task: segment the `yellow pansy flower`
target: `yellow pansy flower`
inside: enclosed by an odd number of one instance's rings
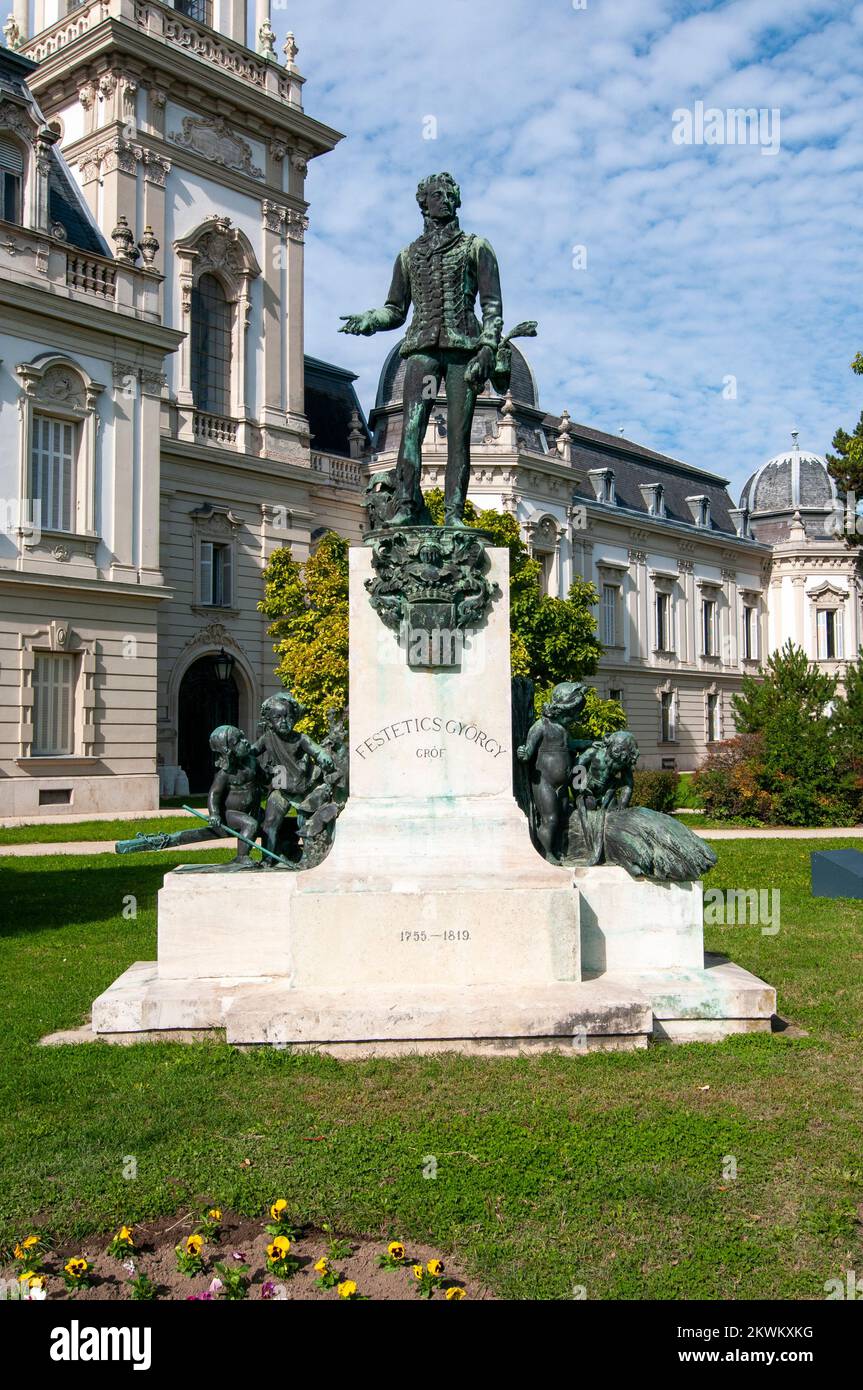
[[[65,1272],[72,1278],[81,1278],[87,1271],[89,1267],[86,1260],[80,1257],[74,1258],[69,1259],[64,1267]]]
[[[23,1243],[24,1250],[29,1249],[39,1244],[39,1237],[32,1235],[26,1238]]]
[[[314,1267],[315,1271],[322,1275],[329,1273],[330,1268],[329,1263],[326,1257],[322,1257],[315,1263]]]
[[[446,1300],[451,1301],[455,1301],[463,1299],[466,1297],[466,1292],[464,1288],[457,1286],[452,1286],[446,1290],[445,1295]]]
[[[133,1228],[123,1225],[117,1237],[118,1240],[131,1245],[133,1244]]]
[[[405,1256],[405,1247],[401,1242],[393,1241],[387,1247],[389,1256],[396,1260],[404,1260]]]
[[[187,1253],[194,1255],[200,1254],[205,1239],[200,1235],[193,1234],[187,1237],[186,1244]]]
[[[217,1208],[212,1208],[207,1213],[208,1219],[214,1222],[220,1222],[222,1218],[222,1210]]]
[[[282,1259],[286,1257],[290,1251],[291,1247],[291,1242],[287,1237],[281,1236],[277,1236],[267,1248],[267,1254],[272,1259]]]
[[[427,1267],[429,1274],[436,1276],[442,1276],[444,1269],[444,1265],[440,1259],[433,1259],[428,1262]]]
[[[270,1215],[274,1221],[280,1221],[287,1208],[287,1201],[284,1199],[277,1199],[272,1205],[270,1209]]]
[[[338,1294],[340,1298],[351,1298],[357,1291],[357,1286],[355,1282],[351,1280],[347,1280],[338,1285]]]
[[[422,1264],[415,1264],[412,1268],[414,1278],[418,1280],[422,1279],[424,1272]]]

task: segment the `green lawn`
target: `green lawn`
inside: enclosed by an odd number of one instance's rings
[[[808,852],[835,842],[738,841],[717,843],[719,863],[708,881],[714,886],[782,889],[782,929],[767,937],[756,927],[709,928],[707,943],[779,986],[781,1013],[809,1032],[807,1037],[745,1036],[717,1046],[653,1047],[643,1053],[489,1060],[451,1056],[351,1063],[268,1050],[240,1053],[224,1044],[36,1047],[40,1035],[81,1023],[91,1001],[129,962],[155,957],[155,895],[166,867],[183,856],[13,859],[0,860],[6,923],[0,943],[0,1037],[2,1044],[0,1239],[5,1245],[36,1227],[57,1238],[77,1237],[159,1214],[182,1212],[199,1196],[252,1215],[276,1194],[290,1198],[307,1221],[329,1220],[347,1233],[404,1236],[458,1252],[463,1264],[506,1298],[562,1299],[583,1284],[589,1298],[822,1298],[824,1281],[862,1267],[863,1129],[863,903],[809,898]],[[122,917],[123,901],[132,893],[140,904],[136,920]],[[722,1177],[727,1155],[737,1159],[737,1180]],[[137,1159],[137,1180],[122,1177],[128,1155]],[[438,1162],[435,1180],[422,1176],[430,1154]]]
[[[139,832],[147,834],[164,833],[192,828],[195,824],[195,817],[181,813],[176,816],[154,817],[143,817],[139,820],[96,820],[83,822],[57,823],[35,823],[12,827],[0,828],[0,846],[30,843],[56,843],[90,841],[113,841],[132,838]]]

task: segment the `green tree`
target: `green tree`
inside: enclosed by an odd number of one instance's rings
[[[301,726],[320,736],[326,729],[326,710],[345,707],[348,697],[348,543],[329,531],[308,561],[295,561],[288,546],[275,551],[264,572],[264,597],[257,607],[271,620],[269,631],[279,658],[276,670],[280,679],[295,692],[309,711]],[[511,654],[513,675],[528,675],[536,682],[538,707],[545,700],[552,685],[563,680],[578,680],[595,672],[602,649],[591,608],[598,602],[595,587],[578,577],[564,599],[541,594],[540,567],[521,537],[516,518],[490,510],[480,512],[468,501],[464,520],[488,533],[493,545],[508,548],[510,559]],[[625,726],[625,716],[618,702],[603,700],[593,691],[589,693],[583,727],[596,737]],[[435,522],[443,522],[443,492],[436,488],[425,497]]]
[[[758,785],[773,798],[773,818],[779,823],[802,826],[841,822],[849,812],[848,804],[837,791],[838,751],[831,712],[837,684],[836,679],[813,667],[803,651],[789,640],[782,649],[772,654],[758,677],[744,677],[740,693],[731,699],[738,733],[760,735],[760,750],[755,775]]]
[[[863,499],[863,411],[852,434],[848,434],[841,426],[835,433],[831,444],[836,454],[826,454],[828,470],[842,494],[853,493],[858,500]],[[846,537],[850,544],[863,545],[863,527],[857,526],[852,534],[846,531]],[[858,353],[851,364],[851,370],[858,375],[863,375],[863,354]]]
[[[840,788],[854,810],[855,817],[859,817],[863,808],[863,648],[854,662],[848,664],[844,679],[844,692],[842,698],[836,701],[832,720],[837,761],[841,773]]]
[[[275,673],[306,706],[308,713],[297,726],[320,737],[326,732],[326,711],[343,709],[348,703],[348,542],[333,532],[325,533],[313,554],[305,561],[295,561],[288,546],[275,550],[264,571],[264,598],[257,606],[271,621],[268,633],[276,639],[274,648],[279,658]]]

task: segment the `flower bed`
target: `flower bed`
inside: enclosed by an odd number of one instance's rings
[[[466,1279],[434,1249],[411,1241],[337,1237],[330,1231],[302,1228],[291,1220],[290,1208],[275,1203],[260,1218],[250,1219],[206,1205],[199,1212],[145,1223],[120,1225],[110,1234],[55,1246],[30,1232],[17,1243],[14,1262],[5,1264],[1,1274],[8,1286],[18,1284],[22,1297],[83,1301],[138,1299],[209,1301],[243,1298],[266,1301],[325,1299],[332,1301],[394,1300],[424,1298],[451,1301],[492,1297],[486,1290]]]

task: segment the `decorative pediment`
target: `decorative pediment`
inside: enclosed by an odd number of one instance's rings
[[[29,145],[34,145],[39,130],[39,126],[28,106],[4,98],[0,103],[0,130],[19,137]]]
[[[846,602],[849,596],[847,591],[832,585],[829,581],[825,580],[815,588],[808,590],[808,597],[812,600],[823,604],[825,600],[834,605]]]
[[[214,273],[224,282],[229,298],[236,299],[245,283],[261,274],[260,267],[249,239],[240,229],[233,226],[230,218],[217,215],[208,216],[190,235],[174,241],[174,247],[181,264],[181,275],[188,287],[197,282],[203,274]]]
[[[216,506],[210,503],[205,503],[189,512],[191,519],[202,535],[208,536],[230,538],[236,529],[242,525],[241,521],[229,508]]]
[[[103,385],[95,382],[78,366],[54,355],[16,366],[16,373],[26,395],[35,402],[52,408],[84,414],[95,409],[96,398],[104,389]]]
[[[252,162],[252,148],[248,142],[231,129],[223,117],[186,116],[182,119],[180,132],[171,132],[167,138],[175,144],[198,154],[205,159],[227,169],[235,170],[256,179],[264,179],[264,172]]]

